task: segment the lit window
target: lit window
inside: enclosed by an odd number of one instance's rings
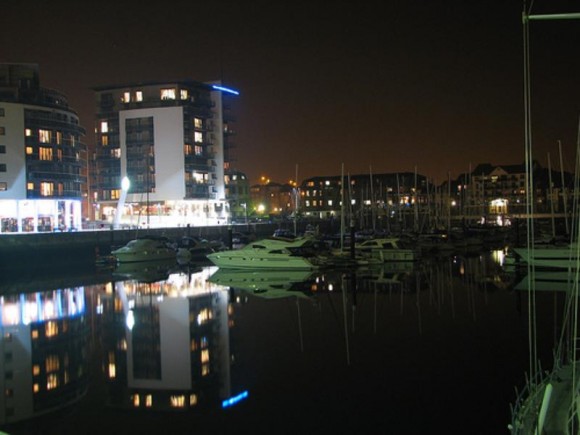
[[[34,183],[30,182],[28,182],[27,185],[27,190],[34,190]],[[34,336],[33,338],[35,338]]]
[[[48,355],[45,360],[45,368],[47,373],[49,373],[57,371],[60,367],[60,363],[59,359],[57,355]]]
[[[192,146],[189,144],[185,144],[184,147],[184,154],[187,155],[191,155],[192,153]]]
[[[55,388],[58,387],[58,378],[57,374],[56,374],[52,373],[54,374],[49,374],[47,377],[47,390],[50,390]]]
[[[176,90],[173,88],[169,89],[162,89],[161,92],[161,100],[175,100],[176,98]]]
[[[203,153],[203,147],[198,145],[196,145],[195,148],[195,155],[197,156],[201,156]]]
[[[33,148],[29,146],[27,146],[26,149],[26,153],[27,155],[31,155],[33,152]]]
[[[48,160],[48,161],[52,160],[53,155],[52,148],[44,147],[39,147],[39,159],[42,160]]]
[[[202,143],[203,141],[203,133],[201,132],[196,132],[198,131],[194,132],[194,141],[197,143]]]
[[[111,199],[116,200],[120,198],[120,189],[115,189],[111,190]]]
[[[184,89],[180,90],[180,96],[181,100],[186,100],[188,97],[188,91]]]
[[[185,405],[185,397],[182,395],[178,396],[171,396],[170,399],[171,406],[175,408],[183,408]]]
[[[138,394],[136,394],[132,397],[133,401],[133,406],[135,407],[139,407],[140,402],[140,398]]]
[[[101,135],[101,140],[102,146],[108,146],[108,136],[104,135],[102,137]]]
[[[150,408],[151,407],[153,406],[153,401],[152,396],[153,395],[149,394],[145,396],[145,406]]]
[[[190,397],[190,406],[194,406],[197,405],[197,395],[195,394],[191,394]]]
[[[40,184],[40,192],[41,196],[52,196],[54,191],[54,188],[53,183],[47,182],[43,182],[41,183]]]
[[[197,128],[203,128],[203,123],[202,119],[198,118],[194,118],[194,127]]]
[[[100,130],[101,133],[108,133],[109,129],[108,128],[108,122],[106,121],[101,121]]]
[[[209,362],[209,350],[207,349],[203,349],[201,353],[201,361],[202,363],[206,363]]]
[[[41,129],[39,131],[39,142],[44,143],[50,143],[51,139],[51,132],[47,130]]]
[[[333,205],[333,201],[332,200],[328,200],[328,206],[332,206]]]
[[[141,91],[136,91],[135,96],[135,100],[138,102],[142,102],[143,100],[143,92]]]
[[[34,393],[38,393],[40,389],[38,382],[37,384],[36,382],[33,386],[33,391]]]
[[[111,154],[110,152],[111,157],[119,159],[121,156],[121,149],[119,148],[113,148],[115,149],[111,149]]]
[[[51,337],[57,335],[58,335],[59,332],[58,323],[54,321],[50,321],[46,323],[45,328],[45,333],[46,337]],[[48,195],[43,195],[43,185],[49,185],[50,187],[50,195],[52,195],[53,189],[53,185],[54,184],[45,182],[46,183],[41,183],[41,195],[46,196]]]
[[[61,143],[62,145],[62,132],[58,131],[56,133],[56,143],[60,145]]]
[[[28,128],[26,129],[25,130],[25,136],[29,137],[32,136],[32,130]]]
[[[122,102],[127,103],[129,103],[131,100],[130,92],[124,92]]]

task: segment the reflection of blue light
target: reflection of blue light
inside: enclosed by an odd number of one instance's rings
[[[224,408],[235,405],[235,404],[244,399],[248,397],[248,392],[247,390],[235,396],[225,400],[222,403],[222,408]]]
[[[212,85],[213,89],[221,91],[235,95],[239,95],[239,92],[235,90],[229,88],[216,85]]]

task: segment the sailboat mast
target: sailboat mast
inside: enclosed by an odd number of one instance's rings
[[[562,153],[562,145],[560,140],[558,140],[559,152],[560,167],[561,179],[561,183],[563,203],[564,217],[566,233],[567,237],[570,233],[568,220],[567,205],[567,197],[565,181],[564,174],[563,160]]]

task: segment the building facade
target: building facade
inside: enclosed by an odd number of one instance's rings
[[[0,64],[0,233],[61,231],[80,229],[82,225],[82,205],[87,183],[87,164],[86,145],[82,142],[85,132],[75,111],[69,107],[67,98],[59,92],[40,87],[39,67],[34,64]]]
[[[227,222],[230,212],[226,194],[225,175],[230,169],[230,152],[233,119],[228,116],[228,98],[238,93],[216,84],[191,81],[115,85],[95,88],[97,105],[96,114],[96,141],[91,188],[94,218],[113,223],[115,216],[122,225],[157,227],[170,227],[192,225],[213,225]],[[129,181],[128,190],[123,194],[122,181],[125,177]]]

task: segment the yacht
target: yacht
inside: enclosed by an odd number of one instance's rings
[[[399,238],[392,237],[388,238],[376,238],[368,239],[360,243],[355,244],[355,251],[363,256],[378,259],[382,262],[405,261],[415,261],[417,258],[417,253],[415,249],[406,246]]]
[[[136,262],[177,259],[177,251],[172,245],[171,241],[166,237],[160,236],[147,235],[130,241],[124,246],[110,252],[116,259],[118,263]]]
[[[321,242],[311,237],[301,237],[293,239],[278,237],[270,237],[251,242],[241,248],[221,251],[208,254],[207,258],[213,263],[220,268],[247,269],[316,269],[324,265],[324,261],[321,256]]]

